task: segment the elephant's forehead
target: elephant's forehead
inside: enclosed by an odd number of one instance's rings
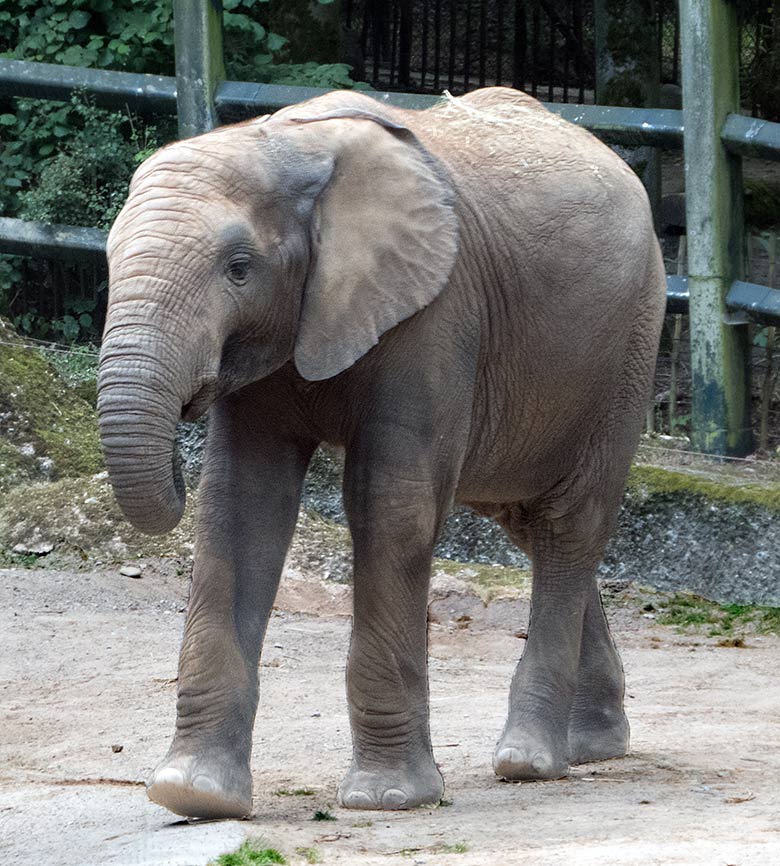
[[[263,165],[262,152],[256,137],[243,136],[235,129],[231,131],[226,129],[166,146],[146,160],[135,173],[130,188],[131,193],[149,186],[163,186],[173,189],[189,189],[193,191],[230,191],[250,174],[257,183],[268,168]]]

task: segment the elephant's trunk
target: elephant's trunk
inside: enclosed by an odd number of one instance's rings
[[[151,534],[162,534],[174,528],[182,516],[185,500],[185,489],[178,463],[175,441],[175,433],[185,396],[181,387],[182,373],[160,360],[160,335],[150,336],[131,326],[127,328],[107,328],[100,359],[98,409],[100,433],[110,479],[120,506],[126,517],[136,528]]]

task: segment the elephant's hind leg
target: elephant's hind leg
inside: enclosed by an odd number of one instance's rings
[[[595,580],[591,584],[584,622],[579,665],[577,689],[570,713],[568,730],[569,764],[576,764],[622,757],[627,753],[629,744],[629,725],[623,707],[625,685],[622,665],[610,633]]]

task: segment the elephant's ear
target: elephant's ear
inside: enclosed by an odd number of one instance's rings
[[[446,285],[457,254],[458,228],[453,191],[444,171],[408,129],[378,116],[357,109],[337,109],[323,116],[292,118],[290,123],[305,124],[301,137],[314,138],[332,154],[332,172],[315,205],[312,262],[305,289],[294,355],[297,371],[308,380],[323,380],[344,371],[375,345],[384,333],[430,303]]]

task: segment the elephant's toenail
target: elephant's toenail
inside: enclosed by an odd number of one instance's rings
[[[192,782],[192,787],[197,790],[206,793],[216,793],[217,787],[212,779],[204,775],[197,775]]]
[[[354,790],[340,797],[342,805],[346,808],[359,809],[376,809],[376,801],[365,792],[358,790]]]
[[[179,786],[184,785],[185,779],[184,774],[179,770],[173,767],[166,767],[157,771],[148,784],[148,787],[159,784],[170,784]]]
[[[402,790],[391,788],[384,792],[382,796],[382,807],[388,809],[400,809],[404,807],[408,801],[408,797]]]

